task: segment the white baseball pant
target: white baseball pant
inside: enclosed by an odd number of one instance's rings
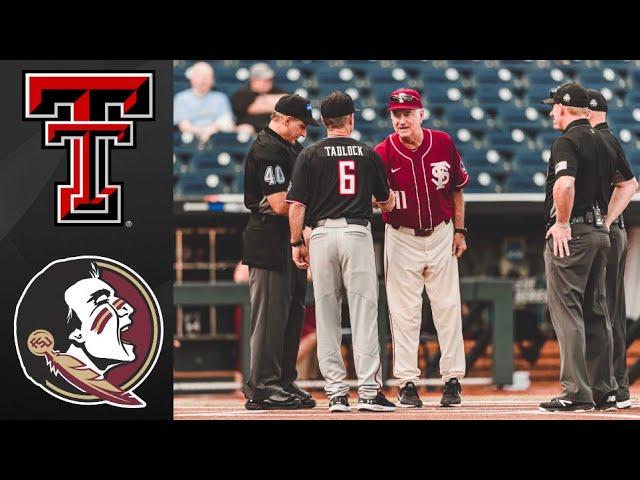
[[[402,226],[398,230],[386,224],[385,237],[385,278],[394,356],[393,372],[401,388],[408,382],[416,382],[419,377],[418,358],[419,339],[422,320],[422,293],[425,286],[430,302],[441,352],[440,373],[444,382],[456,377],[460,380],[465,374],[465,356],[462,329],[460,290],[458,271],[458,258],[451,254],[454,230],[453,222],[441,222],[428,237],[415,236]]]

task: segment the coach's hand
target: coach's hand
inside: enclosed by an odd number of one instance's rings
[[[296,247],[292,247],[292,258],[297,267],[301,269],[307,269],[309,266],[309,253],[307,248],[304,244]]]
[[[459,258],[461,257],[463,253],[467,250],[466,240],[464,234],[460,233],[455,233],[454,236],[452,248],[452,254]]]
[[[553,254],[563,259],[565,255],[569,256],[570,254],[568,242],[571,238],[571,229],[569,224],[564,225],[555,223],[547,232],[545,239],[548,239],[551,235],[553,238]]]

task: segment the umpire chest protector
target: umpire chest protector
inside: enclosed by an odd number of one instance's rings
[[[275,270],[282,270],[290,254],[288,217],[275,215],[266,197],[279,192],[286,192],[289,186],[292,171],[297,155],[303,149],[299,143],[291,144],[286,141],[270,128],[267,127],[259,133],[246,158],[244,176],[245,180],[244,203],[251,212],[247,226],[243,234],[243,263],[251,267]]]

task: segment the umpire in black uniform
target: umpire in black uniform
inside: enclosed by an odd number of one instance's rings
[[[611,331],[607,317],[604,275],[610,243],[609,235],[602,216],[608,204],[607,192],[610,188],[616,167],[601,137],[589,124],[588,93],[579,83],[569,83],[561,86],[544,103],[554,105],[551,114],[554,128],[564,133],[553,142],[547,177],[545,208],[547,228],[544,256],[550,317],[558,339],[561,357],[560,381],[564,390],[561,396],[540,404],[541,411],[580,411],[615,408],[615,387],[613,380]]]
[[[622,213],[637,190],[638,184],[628,163],[624,151],[617,139],[609,129],[606,119],[608,107],[605,97],[597,90],[589,89],[589,108],[591,112],[589,119],[592,126],[601,136],[609,148],[609,154],[616,158],[616,163],[622,166],[623,170],[616,170],[612,187],[609,192],[610,198],[604,223],[609,228],[611,245],[606,268],[606,290],[608,310],[611,323],[613,339],[613,369],[617,385],[616,398],[616,408],[627,408],[631,406],[626,360],[626,308],[624,290],[624,275],[627,251],[627,236]]]
[[[303,146],[296,139],[306,135],[307,125],[318,125],[312,116],[312,105],[300,95],[286,95],[276,103],[269,125],[258,134],[246,158],[244,201],[251,214],[243,236],[243,261],[250,267],[251,325],[250,350],[250,373],[243,390],[247,400],[245,407],[251,410],[313,408],[316,404],[309,394],[293,384],[298,374],[295,368],[305,310],[306,272],[297,268],[292,260],[289,242],[288,205],[285,201],[295,160]]]

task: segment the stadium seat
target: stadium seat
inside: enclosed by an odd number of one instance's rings
[[[521,129],[527,131],[537,131],[544,127],[542,116],[537,108],[529,107],[521,109],[511,105],[506,105],[499,108],[499,117],[502,123],[502,129],[510,132],[514,129]]]
[[[500,84],[487,84],[479,86],[476,89],[475,97],[479,105],[484,109],[491,109],[496,110],[499,106],[515,102],[516,97],[514,91],[508,86]]]
[[[604,88],[608,88],[612,90],[618,89],[624,87],[624,81],[619,79],[619,77],[614,73],[613,77],[610,79],[605,78],[602,70],[590,70],[581,72],[579,77],[577,79],[581,84],[587,88],[597,89],[600,90]]]
[[[539,70],[532,70],[528,72],[527,77],[530,88],[536,86],[544,86],[547,90],[547,94],[543,98],[548,98],[548,89],[559,86],[567,80],[567,77],[563,74],[561,78],[557,79],[552,77],[552,70],[541,69]]]
[[[241,82],[237,76],[238,68],[234,67],[223,67],[222,65],[214,66],[215,76],[215,83],[226,83]]]
[[[402,83],[407,87],[411,79],[409,72],[402,68],[395,67],[393,68],[381,68],[370,71],[368,76],[370,83],[380,84],[384,83],[387,84]]]
[[[507,69],[502,68],[498,69],[492,68],[482,68],[475,71],[474,77],[477,85],[478,83],[478,88],[482,88],[483,85],[504,85],[508,86],[513,84],[513,74]]]
[[[474,107],[471,109],[463,106],[455,105],[448,108],[445,113],[449,128],[466,128],[474,130],[484,130],[488,126],[486,113],[480,107]]]
[[[320,85],[324,83],[350,83],[356,81],[356,72],[347,67],[339,67],[335,68],[326,66],[320,66],[315,72],[315,76],[318,83]]]
[[[542,168],[528,167],[522,167],[512,172],[506,179],[505,186],[508,192],[513,193],[523,193],[544,192],[545,188],[547,170],[543,166]]]
[[[229,193],[230,189],[215,172],[199,172],[195,173],[184,173],[178,180],[175,187],[175,192],[177,196],[201,196],[213,194]]]
[[[460,88],[457,86],[449,84],[440,84],[434,83],[427,87],[423,93],[423,99],[426,98],[426,103],[429,105],[436,105],[460,103],[464,100],[464,95]]]
[[[498,182],[489,170],[470,166],[466,162],[465,164],[466,168],[470,178],[468,183],[464,188],[465,193],[496,193],[497,191]]]
[[[441,68],[437,68],[429,64],[421,66],[420,75],[423,81],[425,88],[429,88],[430,85],[440,83],[450,84],[452,83],[460,85],[463,77],[459,71],[453,67]]]
[[[204,171],[209,171],[214,172],[221,176],[232,178],[242,171],[242,164],[234,161],[229,153],[224,151],[216,151],[214,152],[202,152],[195,155],[192,157],[189,167],[189,171],[193,172]]]
[[[640,122],[634,118],[634,114],[632,110],[615,109],[617,110],[610,110],[607,115],[607,120],[610,125],[617,128],[627,127],[633,129],[640,127]]]
[[[516,164],[518,168],[527,167],[545,168],[549,164],[544,161],[543,156],[541,150],[533,149],[521,149],[516,152],[514,157]]]
[[[488,148],[494,149],[501,153],[513,154],[522,144],[522,142],[518,142],[514,139],[512,134],[502,131],[497,132],[488,132],[485,136]]]

